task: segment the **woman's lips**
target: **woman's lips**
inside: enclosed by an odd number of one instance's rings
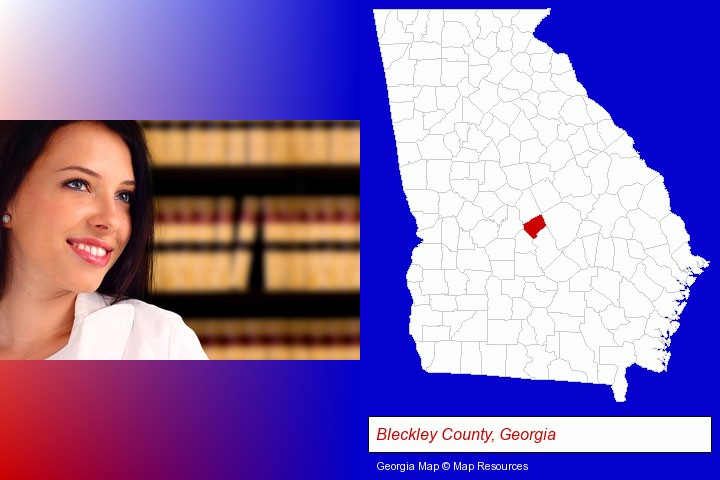
[[[93,265],[103,267],[107,265],[110,259],[110,254],[112,250],[97,245],[108,245],[104,242],[96,241],[85,243],[73,240],[68,240],[67,243],[74,252],[87,262]]]

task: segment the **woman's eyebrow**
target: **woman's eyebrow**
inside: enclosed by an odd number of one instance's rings
[[[94,171],[90,169],[84,167],[78,166],[70,166],[59,169],[55,171],[58,172],[70,170],[76,170],[95,178],[101,178],[101,175]],[[126,180],[120,183],[123,185],[135,186],[135,182],[132,180]]]

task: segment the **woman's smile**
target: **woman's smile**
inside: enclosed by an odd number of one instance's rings
[[[72,238],[67,240],[67,243],[74,252],[87,263],[104,268],[110,260],[113,248],[110,244],[99,239],[93,238]]]

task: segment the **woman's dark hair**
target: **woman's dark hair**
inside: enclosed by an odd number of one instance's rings
[[[112,296],[115,302],[129,297],[144,299],[149,291],[152,272],[152,246],[154,221],[149,154],[142,127],[136,121],[97,121],[121,137],[129,149],[135,181],[135,190],[130,208],[132,229],[130,238],[124,252],[106,275],[98,289],[100,293]],[[56,130],[75,121],[0,121],[0,214],[5,212],[8,204],[14,196],[34,162],[39,156]],[[0,228],[0,298],[8,282],[8,252],[7,229]]]

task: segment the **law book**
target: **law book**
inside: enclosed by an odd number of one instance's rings
[[[349,126],[345,131],[346,139],[346,148],[348,164],[355,165],[359,165],[360,163],[361,144],[359,122],[353,122],[353,126]]]
[[[308,133],[310,128],[311,122],[303,121],[298,121],[293,123],[290,135],[289,156],[293,159],[293,163],[297,165],[307,164],[309,156],[308,153],[309,149],[308,138]]]
[[[189,127],[188,122],[171,122],[164,129],[165,140],[164,141],[164,152],[162,158],[163,165],[170,166],[177,166],[187,164],[187,131]]]
[[[295,162],[291,154],[292,152],[291,147],[293,127],[292,122],[273,122],[267,125],[269,140],[268,156],[267,165],[289,165]]]
[[[233,242],[234,238],[234,232],[235,198],[228,196],[222,196],[214,199],[215,206],[214,225],[214,230],[213,241],[219,244],[229,244]]]
[[[359,359],[360,329],[359,318],[318,319],[291,319],[279,318],[257,319],[209,319],[190,319],[186,322],[197,334],[210,359]]]
[[[248,146],[247,165],[256,166],[263,166],[267,165],[269,156],[271,135],[270,130],[272,124],[269,122],[254,122],[249,125],[248,132]]]
[[[143,127],[143,129],[150,154],[154,165],[161,166],[166,163],[166,143],[167,137],[166,133],[169,123],[167,122],[147,122]]]
[[[308,152],[307,153],[307,163],[319,165],[325,165],[330,163],[330,131],[328,122],[311,122],[307,129],[308,138],[307,143]]]
[[[189,197],[187,203],[190,210],[190,216],[185,220],[189,222],[184,228],[185,237],[180,239],[181,242],[185,242],[201,244],[213,244],[217,230],[217,199],[212,197]]]
[[[227,138],[227,145],[225,163],[231,166],[240,166],[248,163],[247,159],[249,147],[249,126],[247,122],[232,122],[228,125]]]
[[[360,158],[360,133],[359,122],[353,121],[340,121],[333,123],[330,129],[330,150],[329,163],[343,165],[355,165],[359,164]]]
[[[217,122],[203,121],[201,122],[193,122],[186,131],[187,135],[186,143],[187,151],[187,164],[192,165],[217,166],[225,164],[226,153],[228,146],[228,130],[222,122]]]

